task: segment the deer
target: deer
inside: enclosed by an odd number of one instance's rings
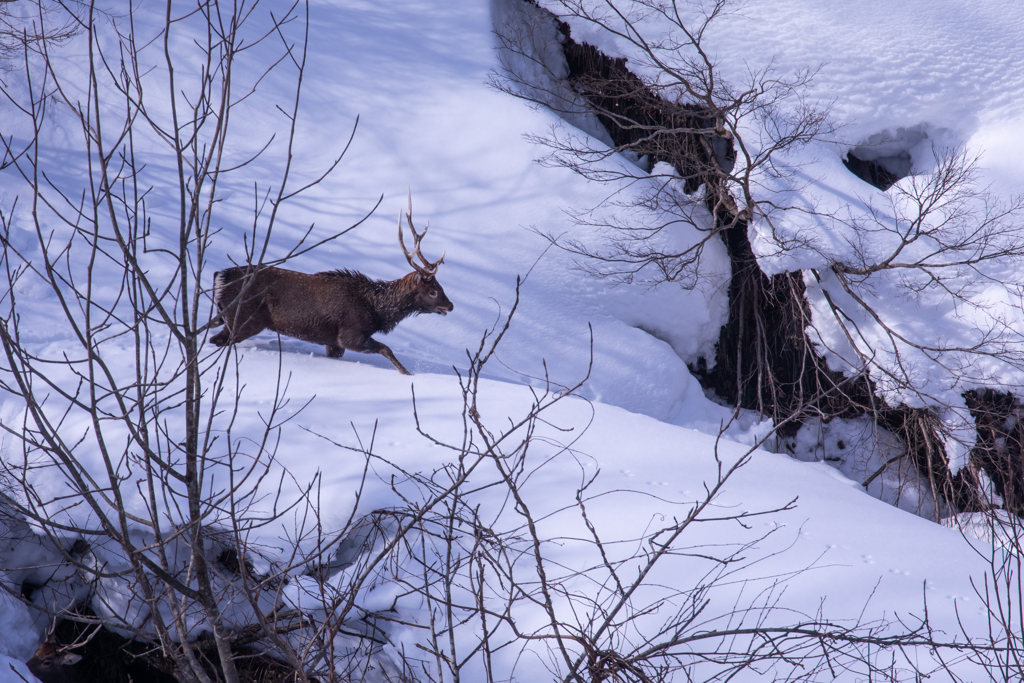
[[[213,324],[223,324],[224,328],[209,339],[218,348],[236,344],[265,330],[324,346],[328,357],[342,358],[346,350],[385,356],[404,376],[412,374],[402,365],[388,346],[374,339],[373,334],[389,334],[405,317],[427,313],[445,315],[455,308],[435,277],[444,257],[432,262],[421,253],[421,243],[429,228],[429,221],[421,233],[417,233],[412,220],[411,190],[405,218],[414,241],[412,250],[406,249],[401,210],[398,219],[398,240],[404,256],[414,271],[394,281],[373,280],[359,272],[345,269],[310,274],[272,266],[251,265],[228,268],[214,273],[213,296],[218,315]]]
[[[52,624],[47,630],[45,639],[26,663],[31,673],[43,683],[76,683],[83,679],[78,669],[73,667],[82,660],[82,656],[72,651],[82,646],[83,642],[62,646],[57,643],[56,634],[58,618],[54,617]]]
[[[77,683],[81,678],[80,674],[72,667],[82,659],[81,655],[68,651],[68,648],[59,646],[55,643],[48,640],[39,646],[27,664],[31,673],[43,683]]]

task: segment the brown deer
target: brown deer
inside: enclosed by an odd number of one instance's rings
[[[71,651],[83,645],[75,642],[71,645],[58,645],[56,632],[59,618],[55,617],[46,634],[46,638],[26,664],[32,674],[43,683],[76,683],[82,679],[81,673],[75,665],[82,661],[82,656]]]
[[[341,270],[308,274],[275,267],[247,266],[229,268],[214,273],[214,301],[224,328],[209,340],[220,347],[239,342],[268,329],[283,335],[325,346],[328,357],[341,358],[345,349],[365,353],[377,353],[390,360],[402,374],[411,374],[396,358],[390,348],[372,338],[375,333],[389,333],[404,318],[422,313],[436,313],[444,315],[453,310],[453,305],[436,279],[437,270],[445,256],[431,263],[421,253],[421,242],[429,228],[429,222],[422,233],[417,233],[412,222],[411,192],[406,219],[415,241],[411,253],[404,245],[401,212],[398,223],[398,239],[403,252],[414,272],[394,281],[372,280],[360,272]],[[423,265],[414,262],[414,256],[419,258]]]
[[[83,658],[79,655],[71,652],[48,639],[38,647],[31,659],[28,660],[27,665],[32,674],[43,683],[76,683],[82,678],[77,669],[71,668]]]

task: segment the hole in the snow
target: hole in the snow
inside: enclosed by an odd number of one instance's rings
[[[909,173],[899,175],[891,171],[879,161],[861,159],[851,150],[842,162],[852,173],[866,182],[883,191],[887,190],[900,179]],[[909,154],[906,159],[909,166]]]
[[[854,174],[866,182],[884,191],[901,179],[909,175],[929,170],[934,164],[933,148],[957,146],[958,142],[949,130],[933,128],[926,123],[906,128],[899,127],[894,131],[886,130],[872,135],[866,140],[848,151],[843,163]]]

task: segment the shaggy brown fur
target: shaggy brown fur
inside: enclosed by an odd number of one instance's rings
[[[325,345],[328,357],[341,358],[345,349],[365,353],[377,353],[390,360],[401,373],[410,374],[395,357],[390,348],[372,338],[375,333],[389,333],[404,318],[422,313],[436,313],[444,315],[453,310],[453,305],[434,276],[416,271],[394,281],[373,280],[358,272],[342,270],[310,274],[272,267],[257,268],[252,266],[228,268],[214,274],[214,300],[225,328],[210,339],[217,347],[233,344],[268,330],[305,341]]]

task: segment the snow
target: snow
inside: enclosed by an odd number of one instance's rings
[[[320,0],[311,5],[309,58],[296,152],[299,180],[313,178],[338,155],[359,117],[351,147],[336,172],[281,214],[269,256],[282,256],[312,223],[314,240],[361,219],[383,195],[380,207],[356,230],[292,261],[289,267],[308,272],[352,267],[376,278],[395,279],[408,270],[395,243],[395,219],[411,187],[416,224],[431,224],[426,256],[446,255],[438,277],[456,307],[450,315],[410,318],[384,339],[415,377],[403,377],[382,357],[348,353],[342,361],[325,358],[322,348],[265,333],[238,346],[241,396],[234,436],[259,435],[281,378],[288,386],[275,473],[288,469],[287,498],[317,477],[329,527],[398,502],[391,478],[399,469],[428,473],[451,462],[451,451],[431,444],[416,431],[411,388],[422,428],[444,442],[462,443],[462,392],[457,378],[468,370],[467,353],[513,304],[517,277],[524,279],[513,324],[481,381],[480,415],[497,430],[530,408],[534,388],[571,386],[590,373],[577,397],[556,405],[549,422],[539,428],[526,495],[547,536],[560,539],[548,559],[567,575],[596,561],[574,502],[582,481],[597,476],[588,492],[592,520],[623,553],[654,524],[685,513],[716,476],[715,450],[731,463],[771,428],[746,416],[730,424],[731,411],[707,398],[686,366],[710,355],[725,315],[728,261],[721,245],[709,249],[707,285],[691,290],[618,284],[590,278],[541,235],[570,233],[585,242],[601,235],[571,222],[565,209],[590,209],[605,200],[613,189],[534,162],[542,152],[522,136],[545,134],[559,118],[486,86],[498,59],[492,29],[518,0],[394,3]],[[773,186],[793,201],[862,218],[886,197],[845,171],[841,154],[889,131],[878,156],[906,151],[924,169],[931,142],[961,144],[983,153],[982,179],[1000,193],[1020,186],[1024,137],[1019,96],[1024,84],[1024,8],[1007,0],[819,3],[809,0],[752,3],[708,37],[730,76],[774,57],[781,72],[826,62],[809,95],[834,99],[834,116],[845,124],[838,141],[811,146],[785,161],[803,174],[799,182]],[[897,481],[898,470],[888,470],[865,489],[861,485],[890,455],[866,423],[824,424],[811,421],[787,448],[794,458],[757,449],[715,503],[722,510],[771,510],[796,500],[794,509],[755,520],[753,528],[719,522],[687,532],[686,545],[751,546],[750,560],[712,602],[724,615],[734,604],[733,586],[749,580],[753,594],[785,575],[784,607],[812,614],[820,607],[838,619],[921,614],[925,598],[932,621],[952,632],[983,623],[972,582],[991,568],[962,535],[907,512],[933,518],[936,504],[924,487]],[[220,231],[207,273],[244,259],[242,236],[252,225],[253,184],[271,188],[284,155],[279,139],[261,161],[226,182],[216,226]],[[956,471],[972,444],[960,393],[941,363],[901,347],[915,368],[916,394],[881,383],[886,396],[911,402],[959,401],[946,418]],[[816,268],[851,251],[843,226],[779,215],[780,229],[812,236],[817,249],[779,257],[766,231],[753,234],[766,271]],[[976,318],[937,308],[935,301],[896,296],[898,283],[882,283],[874,300],[903,330],[969,341]],[[41,354],[59,356],[72,334],[59,324],[54,295],[27,276],[18,286],[27,341]],[[272,104],[288,102],[289,77],[274,74],[236,121],[239,158],[262,145],[283,123]],[[7,586],[44,582],[57,553],[22,527],[0,551]],[[40,641],[46,623],[20,603],[0,595],[0,655],[25,662]],[[821,344],[835,368],[847,368],[854,358],[823,301],[826,290],[851,311],[856,309],[825,273],[806,279]],[[54,129],[45,132],[45,155],[62,161],[54,180],[78,188],[85,174],[71,119],[58,111]],[[0,206],[15,221],[11,244],[29,258],[40,258],[24,200],[14,206],[20,183],[6,171]],[[550,678],[544,647],[502,652],[495,665],[525,681]],[[95,608],[142,624],[145,613],[113,578],[93,586]],[[681,557],[660,567],[654,582],[682,591],[708,569]],[[174,218],[174,188],[155,180],[150,207],[157,223]],[[368,549],[354,534],[332,556],[338,580]],[[1017,370],[995,364],[972,368],[971,382],[1024,383]],[[483,492],[475,500],[497,528],[512,530],[520,521]],[[365,460],[351,451],[374,436],[379,458],[356,504]],[[0,422],[14,430],[25,417],[20,401],[0,394]],[[396,601],[394,585],[360,593],[361,606],[371,610]],[[262,530],[257,541],[276,548],[296,531],[283,522]],[[33,598],[60,605],[85,588],[74,581]],[[304,577],[291,584],[282,598],[305,606],[315,590]],[[147,138],[151,179],[166,171],[170,156]],[[839,441],[871,444],[832,464],[821,462]],[[133,349],[126,344],[110,352],[118,373],[131,374]],[[616,41],[576,24],[573,34],[615,52]],[[95,546],[95,562],[124,567],[117,549]],[[419,632],[395,627],[391,639],[413,651]],[[860,328],[885,355],[885,338],[861,315]],[[85,434],[88,423],[79,414],[66,421],[67,434]],[[14,436],[0,437],[5,460],[20,457]],[[64,483],[35,473],[40,490],[59,491]],[[97,472],[103,468],[95,445],[80,452]],[[96,297],[109,297],[120,281],[115,272]],[[236,605],[227,616],[244,624],[250,608]],[[22,140],[26,130],[14,121],[2,133]],[[60,68],[76,69],[72,43]],[[0,661],[0,682],[16,679]],[[424,618],[407,598],[408,618]],[[611,160],[633,174],[638,170],[626,160]],[[142,8],[140,26],[156,25]],[[524,608],[524,625],[539,617]],[[695,230],[675,237],[695,241]]]
[[[22,683],[35,680],[25,663],[9,656],[0,654],[0,680],[3,683]]]
[[[1018,3],[995,0],[964,4],[849,2],[822,5],[794,0],[778,3],[751,3],[711,36],[725,70],[738,79],[742,62],[725,56],[737,51],[754,64],[773,56],[780,75],[819,62],[824,65],[810,89],[810,96],[832,101],[834,118],[842,125],[835,142],[811,145],[794,155],[790,167],[799,168],[794,204],[841,217],[843,222],[777,216],[776,228],[786,235],[811,239],[818,248],[799,255],[781,255],[763,227],[755,228],[763,266],[770,272],[822,266],[831,262],[848,260],[853,239],[845,232],[849,223],[871,224],[879,212],[884,223],[894,213],[887,197],[844,171],[838,160],[851,148],[862,159],[907,152],[917,173],[934,169],[933,149],[965,148],[970,155],[980,155],[978,188],[991,188],[1003,200],[1019,193],[1020,156],[1012,153],[1021,146],[1024,109],[1015,94],[1024,85],[1023,50],[1017,37],[1024,24],[1024,11]],[[1016,367],[948,353],[937,359],[889,339],[848,300],[839,306],[856,319],[856,325],[886,357],[873,375],[889,402],[936,406],[962,404],[959,395],[967,388],[997,384],[1016,386],[1022,379]],[[915,298],[898,277],[876,279],[867,295],[874,309],[901,334],[916,342],[972,346],[1004,316],[1019,318],[1020,300],[1011,283],[1019,280],[1020,263],[1015,271],[993,273],[996,284],[977,296],[978,306],[955,311],[936,297]],[[823,347],[833,350],[846,348],[845,336],[823,299],[824,291],[839,299],[845,295],[831,278],[823,275],[822,279],[805,278]],[[903,363],[912,373],[914,390],[887,382],[885,374]],[[860,365],[847,348],[831,359],[836,370]],[[968,379],[964,387],[955,376],[965,365]],[[970,421],[961,419],[957,430],[964,430]],[[953,460],[962,464],[962,447]]]
[[[732,55],[740,55],[751,64],[763,64],[773,58],[780,74],[824,63],[810,95],[835,102],[836,118],[845,125],[840,136],[849,144],[856,144],[878,132],[923,124],[955,132],[963,142],[995,122],[1018,119],[1024,112],[1016,95],[1024,85],[1024,73],[1020,68],[1024,50],[1017,39],[1024,20],[1021,6],[1011,0],[984,0],[967,4],[953,2],[938,4],[915,0],[895,4],[879,0],[834,2],[826,6],[806,0],[784,0],[768,3],[748,3],[708,38],[723,66],[734,78],[746,69],[741,60],[728,59]]]
[[[869,363],[880,393],[890,404],[937,407],[958,403],[965,388],[1021,385],[1020,363],[982,357],[1005,342],[1017,349],[1022,339],[1011,321],[1020,318],[1019,258],[963,274],[953,267],[943,269],[953,291],[968,283],[976,290],[955,307],[948,295],[919,272],[903,269],[877,274],[856,287],[871,311],[849,298],[834,276],[817,273],[836,263],[858,266],[891,252],[894,236],[914,218],[912,195],[921,191],[922,177],[901,180],[896,191],[882,193],[845,170],[841,162],[847,152],[921,174],[933,171],[945,151],[962,148],[969,158],[980,158],[974,191],[994,190],[992,197],[973,196],[957,209],[971,207],[976,221],[995,200],[1007,201],[1019,194],[1019,164],[1011,154],[1021,146],[1024,109],[1016,96],[1024,80],[1021,46],[1014,31],[1024,25],[1024,12],[1018,3],[995,0],[947,7],[925,2],[841,2],[825,6],[801,0],[736,4],[708,26],[703,44],[720,77],[741,89],[757,71],[771,65],[770,76],[787,80],[808,67],[817,75],[784,109],[806,101],[830,107],[836,134],[778,155],[772,168],[754,172],[754,198],[776,206],[751,226],[751,239],[762,269],[769,274],[804,269],[817,337],[833,370],[859,372],[868,346],[878,354]],[[610,54],[626,57],[633,68],[652,77],[658,73],[649,57],[623,37],[600,31],[595,22],[575,17],[568,22],[577,39],[591,41]],[[647,35],[661,39],[672,27],[656,3],[625,3],[621,14]],[[628,35],[622,21],[600,1],[572,3]],[[923,257],[936,245],[925,239],[903,253],[909,263]],[[712,3],[683,4],[683,14],[693,22]],[[948,204],[924,221],[932,229],[953,213]],[[743,139],[756,151],[761,131],[749,123]],[[664,49],[659,58],[682,61],[689,53]],[[847,343],[850,334],[864,342],[856,350]],[[969,219],[945,235],[971,229]],[[980,353],[958,353],[957,348],[980,349]],[[875,315],[888,324],[888,331],[876,322]],[[839,303],[835,312],[825,296]],[[938,331],[929,322],[943,319]]]

